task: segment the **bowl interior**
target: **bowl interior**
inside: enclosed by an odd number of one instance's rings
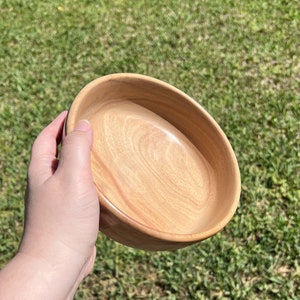
[[[87,119],[91,122],[94,132],[94,140],[91,159],[93,176],[102,204],[111,211],[115,211],[127,222],[135,222],[146,228],[168,234],[193,236],[213,230],[217,231],[224,227],[233,215],[237,205],[239,194],[239,172],[234,153],[224,133],[208,113],[192,99],[177,89],[161,81],[138,75],[123,74],[107,76],[94,81],[81,91],[73,103],[69,112],[67,123],[67,132],[71,131],[80,119]]]

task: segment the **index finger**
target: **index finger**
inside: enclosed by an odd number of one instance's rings
[[[57,155],[58,151],[57,148],[61,140],[63,128],[67,113],[67,111],[64,111],[53,121],[45,128],[41,132],[36,139],[32,147],[31,154],[31,158],[29,167],[28,172],[28,176],[31,181],[37,183],[37,184],[45,182],[48,178],[52,176],[56,169],[57,165]]]

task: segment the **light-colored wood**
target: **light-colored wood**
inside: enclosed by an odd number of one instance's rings
[[[67,118],[66,132],[70,132],[80,119],[87,119],[91,122],[94,132],[94,141],[92,151],[92,171],[101,206],[100,229],[109,236],[122,243],[133,247],[151,250],[177,249],[206,238],[216,233],[226,225],[233,215],[238,203],[240,191],[240,178],[237,162],[233,151],[225,135],[210,115],[197,103],[181,91],[161,81],[145,76],[133,74],[113,74],[93,81],[82,90],[73,102]]]

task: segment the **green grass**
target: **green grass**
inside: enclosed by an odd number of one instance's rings
[[[62,110],[67,109],[78,92],[89,81],[105,74],[120,72],[133,72],[149,75],[171,83],[192,96],[208,110],[224,130],[234,148],[240,165],[242,180],[242,191],[240,205],[234,218],[224,230],[206,241],[179,251],[156,253],[139,251],[119,245],[100,234],[97,245],[98,256],[94,271],[80,286],[75,299],[297,299],[300,294],[299,190],[300,186],[299,127],[300,111],[300,3],[296,0],[254,0],[150,1],[121,0],[111,1],[67,0],[55,1],[1,0],[0,5],[0,170],[0,268],[16,252],[22,231],[24,190],[26,185],[26,174],[31,145],[39,131]]]

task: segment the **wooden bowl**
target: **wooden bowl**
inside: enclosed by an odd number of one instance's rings
[[[109,75],[95,80],[82,89],[74,101],[69,111],[66,126],[66,133],[71,132],[78,121],[82,119],[88,119],[92,125],[94,133],[94,139],[91,157],[93,178],[98,192],[101,210],[100,223],[100,230],[109,237],[119,242],[132,247],[149,250],[168,250],[181,248],[212,236],[223,228],[233,216],[238,204],[240,193],[240,175],[237,161],[231,146],[222,130],[210,115],[196,102],[180,90],[164,82],[147,76],[126,73]]]

